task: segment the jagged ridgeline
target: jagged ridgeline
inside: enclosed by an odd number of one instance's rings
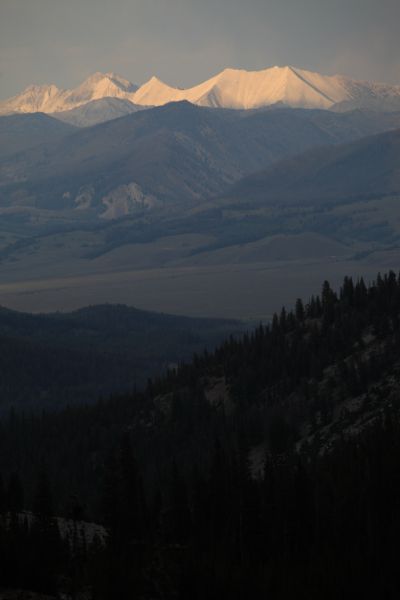
[[[400,532],[400,356],[400,278],[391,271],[371,284],[346,278],[338,293],[325,281],[321,295],[282,311],[247,335],[226,340],[215,351],[195,356],[191,362],[150,383],[144,392],[117,397],[90,407],[75,407],[56,413],[29,417],[14,413],[1,421],[2,521],[0,540],[1,586],[85,598],[280,599],[399,598],[398,547]],[[45,560],[31,550],[40,544]],[[94,521],[105,527],[93,536]]]

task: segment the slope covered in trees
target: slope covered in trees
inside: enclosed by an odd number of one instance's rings
[[[73,312],[35,315],[10,310],[0,307],[0,412],[12,405],[24,404],[40,410],[43,406],[57,408],[68,403],[90,402],[110,394],[145,387],[148,377],[166,370],[171,365],[190,358],[193,352],[213,347],[227,335],[242,328],[239,322],[225,320],[193,318],[144,311],[123,305],[98,305],[81,309]]]
[[[122,396],[87,408],[72,407],[60,413],[30,417],[13,413],[1,423],[0,467],[5,483],[2,488],[3,523],[0,550],[10,566],[1,575],[3,585],[53,592],[81,593],[94,598],[308,598],[375,597],[397,598],[400,590],[396,553],[400,532],[400,434],[400,279],[392,272],[370,285],[346,278],[338,294],[325,281],[321,294],[305,304],[298,300],[293,311],[282,310],[272,321],[240,339],[229,338],[214,352],[195,356],[192,362],[149,384],[145,392]],[[37,579],[35,572],[27,582],[21,582],[14,561],[27,560],[38,530],[19,518],[23,506],[34,513],[34,523],[42,522],[40,539],[45,549],[53,548],[52,579]],[[108,530],[106,546],[92,539],[83,550],[61,536],[47,537],[54,528],[54,514],[101,522]],[[10,543],[17,551],[10,559]]]

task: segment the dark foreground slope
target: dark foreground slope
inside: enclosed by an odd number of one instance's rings
[[[149,385],[145,393],[130,395],[89,407],[29,419],[13,414],[1,423],[1,469],[7,483],[2,502],[12,527],[4,519],[0,542],[2,585],[40,590],[53,594],[61,590],[71,597],[108,598],[279,599],[397,598],[400,591],[397,556],[400,527],[400,419],[400,279],[393,272],[369,286],[346,279],[338,295],[325,283],[320,297],[311,299],[305,307],[299,300],[294,313],[283,311],[269,324],[240,339],[229,339],[213,353],[196,357],[192,363]],[[62,542],[52,515],[54,511],[65,516],[101,520],[108,530],[108,542],[78,543],[79,535]],[[25,490],[25,507],[36,513],[21,526],[17,517],[23,506],[21,481]]]
[[[148,312],[121,305],[100,305],[81,309],[71,313],[62,313],[35,315],[0,308],[0,411],[8,410],[9,405],[22,404],[38,410],[44,406],[59,408],[67,403],[88,402],[112,393],[126,391],[144,387],[148,378],[184,360],[189,360],[194,352],[202,351],[205,347],[212,348],[226,336],[241,327],[238,322],[213,319],[200,319]]]

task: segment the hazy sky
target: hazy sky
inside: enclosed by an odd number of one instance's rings
[[[400,0],[4,0],[0,0],[0,98],[13,95],[31,83],[54,83],[61,87],[74,86],[94,71],[114,71],[139,84],[154,74],[171,84],[185,86],[200,82],[228,66],[249,69],[260,69],[268,66],[289,64],[329,74],[337,72],[356,77],[400,84]]]

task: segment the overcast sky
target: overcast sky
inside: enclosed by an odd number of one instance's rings
[[[207,78],[226,67],[261,69],[269,66],[290,64],[328,74],[339,73],[359,78],[400,84],[400,0],[107,0],[0,0],[0,99],[15,94],[31,83],[54,83],[61,87],[73,87],[94,71],[114,71],[139,84],[154,75],[173,85],[190,86]]]

